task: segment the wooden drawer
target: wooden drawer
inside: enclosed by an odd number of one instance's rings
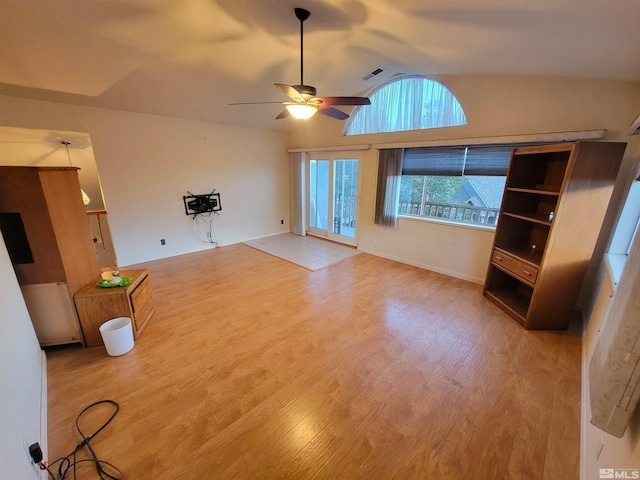
[[[146,323],[154,312],[154,306],[152,294],[151,284],[148,275],[130,295],[132,311],[133,311],[134,332],[136,339],[144,327]]]
[[[535,283],[537,277],[538,271],[537,267],[527,263],[523,262],[515,257],[498,250],[494,250],[492,258],[492,263],[497,266],[513,274],[520,279],[532,285]]]
[[[152,296],[152,291],[148,275],[136,288],[131,294],[131,301],[134,312],[135,313],[151,300]]]

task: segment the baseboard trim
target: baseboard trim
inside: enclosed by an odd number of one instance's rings
[[[417,267],[463,280],[483,285],[485,279],[462,274],[458,272],[440,268],[430,265],[424,264],[419,262],[415,262],[391,255],[382,254],[382,253],[358,247],[359,251],[376,256],[401,263]]]

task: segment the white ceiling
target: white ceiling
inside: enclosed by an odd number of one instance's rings
[[[305,83],[317,87],[319,95],[360,95],[394,75],[414,73],[436,75],[514,74],[616,79],[640,81],[640,2],[633,0],[347,0],[0,0],[0,94],[6,94],[210,121],[288,129],[293,119],[273,120],[282,108],[278,105],[228,106],[234,102],[286,100],[273,83],[299,84],[299,23],[293,14],[294,6],[311,10],[311,17],[305,24]],[[361,78],[380,65],[386,72],[367,82]]]

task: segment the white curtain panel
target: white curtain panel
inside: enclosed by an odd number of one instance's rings
[[[306,197],[305,164],[306,156],[304,152],[292,153],[292,200],[292,232],[298,235],[306,236]]]

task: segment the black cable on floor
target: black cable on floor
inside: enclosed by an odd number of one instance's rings
[[[41,468],[46,469],[51,480],[76,480],[77,465],[84,463],[92,463],[98,475],[101,480],[122,480],[124,477],[123,473],[115,466],[105,461],[98,458],[90,443],[114,418],[118,412],[120,407],[119,404],[112,400],[102,400],[93,403],[84,408],[77,417],[75,422],[76,428],[82,439],[82,440],[69,455],[60,458],[48,465],[41,463]],[[86,435],[81,431],[79,424],[82,417],[85,413],[98,406],[103,404],[107,404],[114,407],[113,412],[106,422],[93,433]],[[88,453],[91,458],[79,460],[75,456],[86,446]],[[58,463],[57,476],[52,473],[52,467]]]

